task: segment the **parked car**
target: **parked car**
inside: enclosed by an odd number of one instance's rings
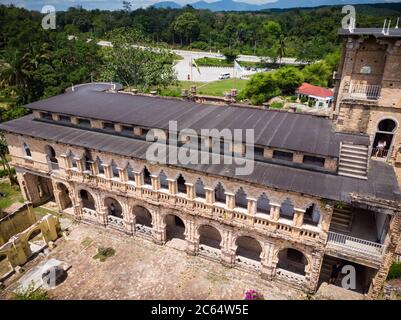
[[[230,73],[221,73],[219,76],[219,80],[228,79],[230,78]]]

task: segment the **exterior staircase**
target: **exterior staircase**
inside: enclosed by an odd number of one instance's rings
[[[352,208],[348,207],[344,207],[342,208],[334,208],[332,216],[332,218],[330,226],[330,231],[331,231],[348,234],[351,231],[353,214],[352,212]]]
[[[356,145],[344,143],[341,143],[340,152],[338,172],[339,175],[362,179],[367,179],[368,166],[369,160],[369,147],[362,145]]]

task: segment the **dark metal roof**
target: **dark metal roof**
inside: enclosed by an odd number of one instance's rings
[[[385,28],[385,32],[383,34],[383,28],[355,28],[351,33],[349,29],[340,29],[338,30],[338,34],[342,36],[356,36],[369,35],[374,36],[380,38],[401,38],[401,29],[390,28],[387,34],[387,28]]]
[[[326,156],[338,157],[340,135],[334,133],[332,122],[328,119],[306,114],[293,113],[276,110],[265,110],[227,105],[223,106],[200,104],[185,100],[120,93],[104,92],[113,85],[101,83],[76,86],[74,90],[54,97],[28,104],[27,108],[52,112],[62,113],[80,117],[91,118],[152,128],[168,129],[169,121],[174,120],[178,121],[178,130],[190,128],[199,132],[204,129],[254,129],[255,135],[255,144],[274,148],[285,149]],[[360,136],[352,135],[347,138],[359,144],[369,144],[368,136]]]
[[[179,164],[174,166],[182,167],[205,173],[213,174],[246,181],[280,189],[303,193],[323,198],[340,201],[350,201],[349,193],[353,192],[361,195],[389,200],[401,200],[398,184],[393,168],[386,163],[372,160],[367,180],[356,179],[332,174],[311,171],[255,161],[254,171],[250,175],[242,176],[235,175],[235,165],[214,164],[208,165],[185,165]],[[145,141],[104,133],[92,131],[33,120],[32,114],[24,117],[1,124],[0,129],[9,132],[55,141],[66,144],[78,146],[140,159],[145,159],[146,151],[150,143]]]

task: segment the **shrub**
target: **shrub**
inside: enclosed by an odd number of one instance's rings
[[[401,279],[401,263],[397,262],[393,262],[393,263],[390,268],[387,279],[389,280],[394,279]]]
[[[108,247],[99,247],[98,250],[97,254],[92,258],[95,259],[100,259],[98,260],[102,262],[106,261],[107,258],[114,256],[115,252],[116,251],[112,248]]]
[[[270,105],[270,109],[282,109],[283,107],[283,103],[279,102],[274,102]]]
[[[39,288],[35,289],[34,287],[34,283],[33,282],[24,290],[20,288],[16,291],[14,298],[17,300],[49,300],[49,298],[46,290]]]

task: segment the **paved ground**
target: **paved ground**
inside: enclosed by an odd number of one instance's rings
[[[83,224],[74,224],[67,240],[58,241],[57,246],[46,256],[40,256],[26,265],[27,271],[48,259],[57,259],[71,265],[66,281],[56,288],[49,291],[50,296],[55,299],[243,299],[247,289],[256,289],[264,294],[265,299],[301,299],[305,296],[300,292],[283,285],[265,281],[258,276],[234,269],[226,268],[220,264],[197,257],[189,256],[185,253],[167,246],[159,246],[140,238],[123,235],[117,232]],[[93,258],[100,246],[113,247],[116,251],[115,255],[102,262]],[[6,296],[10,296],[11,289],[15,289],[15,283],[6,289]]]

